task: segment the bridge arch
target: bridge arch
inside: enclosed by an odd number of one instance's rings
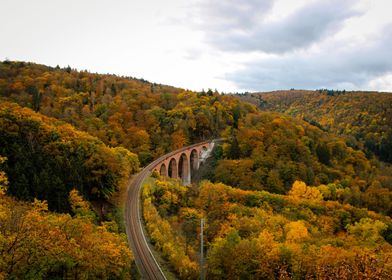
[[[199,165],[203,163],[206,158],[208,154],[208,147],[204,145],[200,148],[199,155]]]
[[[186,185],[190,184],[190,173],[191,173],[189,161],[189,157],[186,153],[182,153],[179,158],[178,163],[178,172],[179,176],[181,179],[183,184]]]
[[[166,176],[167,178],[168,174],[168,171],[166,167],[165,163],[162,163],[160,167],[159,174],[162,176]]]
[[[178,178],[178,171],[177,162],[175,158],[171,158],[169,162],[168,173],[169,177],[174,178]]]
[[[199,166],[199,153],[197,149],[192,149],[191,153],[190,154],[190,167],[191,171],[193,171],[198,170]]]
[[[208,150],[209,149],[205,146],[202,146],[200,149],[200,156],[202,156],[202,154],[206,153]]]

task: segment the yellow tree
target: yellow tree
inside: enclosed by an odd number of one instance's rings
[[[305,199],[314,200],[318,201],[323,199],[323,197],[320,191],[316,188],[307,186],[304,182],[300,181],[295,181],[292,186],[292,188],[289,192],[289,195],[294,198],[299,199]]]

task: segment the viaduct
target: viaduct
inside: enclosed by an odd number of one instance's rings
[[[189,185],[191,182],[192,174],[198,170],[200,165],[210,154],[214,146],[214,142],[207,141],[199,143],[180,149],[161,157],[157,160],[153,166],[153,170],[157,171],[160,175],[173,178],[180,178],[183,185]]]
[[[135,176],[129,184],[124,216],[128,241],[133,252],[138,269],[143,279],[166,279],[164,273],[155,258],[150,248],[144,231],[143,224],[141,204],[141,190],[144,179],[154,171],[159,172],[162,176],[166,176],[180,179],[185,186],[191,184],[192,175],[199,167],[202,162],[209,157],[213,148],[215,143],[224,139],[217,139],[215,140],[202,142],[182,148],[162,156],[151,163]]]

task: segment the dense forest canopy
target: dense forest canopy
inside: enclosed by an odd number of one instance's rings
[[[335,189],[341,189],[341,195],[329,198],[360,207],[364,207],[390,215],[392,214],[392,168],[374,159],[367,159],[364,152],[357,148],[350,147],[349,143],[344,138],[327,133],[304,121],[293,119],[292,117],[270,112],[257,112],[248,114],[240,120],[238,129],[228,128],[225,135],[228,140],[223,146],[220,160],[216,161],[214,172],[210,179],[243,189],[258,190],[265,190],[276,193],[284,194],[289,191],[294,181],[301,180],[312,186],[323,184]]]
[[[129,176],[138,171],[140,166],[169,151],[197,141],[218,137],[225,128],[237,123],[242,114],[255,111],[256,107],[211,91],[197,93],[127,77],[95,74],[68,68],[63,69],[30,63],[3,61],[0,65],[0,155],[5,156],[1,180],[8,174],[7,185],[7,195],[34,203],[35,199],[45,200],[48,204],[39,214],[39,223],[51,223],[52,231],[71,239],[63,223],[78,225],[81,231],[74,233],[83,237],[80,242],[91,238],[83,230],[93,233],[92,239],[102,236],[101,242],[105,243],[106,231],[110,231],[108,238],[116,238],[117,251],[100,251],[99,244],[86,243],[79,246],[88,246],[102,257],[111,254],[119,259],[107,259],[109,265],[114,262],[118,263],[116,268],[106,268],[99,258],[88,260],[96,263],[88,268],[81,265],[76,268],[67,262],[79,262],[73,257],[73,252],[60,246],[52,250],[63,250],[66,256],[57,258],[53,269],[48,269],[40,258],[34,259],[34,267],[30,269],[25,267],[32,259],[22,259],[16,264],[9,257],[7,246],[11,246],[18,233],[13,229],[1,232],[2,247],[1,255],[5,261],[1,265],[2,277],[16,277],[33,274],[38,278],[94,277],[107,278],[110,273],[112,278],[128,278],[131,261],[128,252],[120,253],[122,244],[121,205],[114,205],[115,209],[108,209],[107,205],[114,203],[113,197],[120,197]],[[21,217],[28,217],[35,207],[4,195],[4,221],[3,225],[12,222],[13,212],[9,209],[19,209],[19,205],[25,209]],[[21,251],[15,251],[15,255],[23,255],[24,250],[38,250],[38,254],[50,260],[56,256],[50,250],[42,251],[27,242]],[[76,199],[77,204],[84,206],[76,212],[83,213],[83,221],[75,211],[75,200],[71,202],[74,188],[82,195]],[[52,242],[52,237],[26,230],[26,234],[38,236],[34,244],[39,247],[45,237]],[[37,226],[33,222],[28,230],[41,230]],[[47,211],[46,207],[65,214],[54,214]],[[90,259],[87,252],[77,257]],[[85,198],[92,203],[83,203]],[[82,223],[87,216],[86,225]],[[70,246],[65,241],[64,246]]]
[[[254,106],[244,103],[230,97],[221,95],[210,90],[206,92],[197,93],[158,84],[154,84],[132,78],[95,74],[83,71],[79,72],[70,68],[63,69],[22,62],[2,62],[0,66],[0,97],[5,100],[9,100],[30,108],[45,115],[66,121],[77,128],[101,139],[107,146],[122,146],[137,154],[142,165],[169,151],[200,140],[210,139],[219,136],[220,132],[237,121],[239,117],[239,113],[244,114],[255,110]]]
[[[109,199],[114,192],[127,181],[129,174],[134,173],[139,169],[139,163],[136,155],[121,147],[112,148],[107,146],[100,140],[84,132],[80,132],[67,123],[35,113],[30,109],[21,107],[14,103],[2,102],[0,106],[0,154],[8,158],[5,164],[5,170],[10,179],[9,194],[27,200],[35,198],[48,201],[50,208],[59,211],[66,211],[70,209],[66,197],[71,189],[76,188],[86,197],[92,199]]]
[[[241,99],[256,104],[260,109],[268,111],[276,111],[300,118],[322,129],[338,134],[348,136],[352,141],[357,140],[358,144],[364,147],[369,157],[373,153],[377,155],[381,160],[392,163],[392,93],[366,92],[356,92],[327,90],[309,91],[291,90],[289,91],[281,91],[241,95]]]
[[[4,194],[8,184],[7,176],[4,171],[0,171],[0,279],[129,279],[131,275],[132,254],[127,245],[126,238],[118,233],[110,222],[97,225],[94,220],[95,215],[90,206],[82,197],[77,190],[72,190],[65,199],[70,203],[72,210],[69,214],[57,214],[49,212],[47,203],[36,199],[30,203],[18,201]],[[0,157],[0,164],[6,162],[6,158]]]
[[[198,247],[200,243],[199,225],[201,216],[205,218],[205,229],[204,234],[207,253],[206,263],[207,279],[275,279],[390,279],[392,275],[391,257],[392,249],[392,219],[375,213],[337,202],[325,201],[320,191],[323,187],[308,187],[305,183],[298,181],[294,183],[288,195],[278,195],[263,191],[240,190],[220,183],[214,184],[206,180],[197,187],[184,187],[173,181],[158,179],[147,182],[143,190],[144,204],[144,216],[151,239],[155,246],[170,263],[181,279],[197,279],[200,268],[198,264]]]
[[[222,95],[215,91],[194,92],[129,77],[98,74],[68,68],[50,67],[33,63],[0,61],[0,277],[16,278],[29,275],[33,278],[130,278],[132,255],[126,245],[121,222],[121,206],[115,198],[123,196],[128,177],[162,154],[202,140],[224,137],[226,142],[215,147],[212,159],[206,162],[205,181],[184,187],[177,181],[162,177],[150,178],[143,191],[143,215],[151,241],[180,279],[195,279],[199,277],[200,217],[205,219],[206,268],[208,279],[227,279],[228,275],[238,279],[337,279],[387,279],[392,277],[391,251],[392,233],[392,158],[392,94],[325,91],[286,91],[236,96]],[[25,219],[31,220],[31,226],[24,223]],[[15,242],[21,246],[12,247]]]

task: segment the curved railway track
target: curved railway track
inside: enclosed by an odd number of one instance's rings
[[[156,165],[170,157],[187,149],[200,145],[212,142],[217,140],[210,141],[206,141],[182,148],[162,156],[150,164],[134,177],[128,186],[127,198],[125,206],[125,219],[126,231],[129,243],[135,258],[136,264],[143,279],[154,279],[167,280],[159,264],[156,260],[151,250],[143,229],[143,225],[141,203],[141,194],[142,184],[144,180],[151,172]]]

